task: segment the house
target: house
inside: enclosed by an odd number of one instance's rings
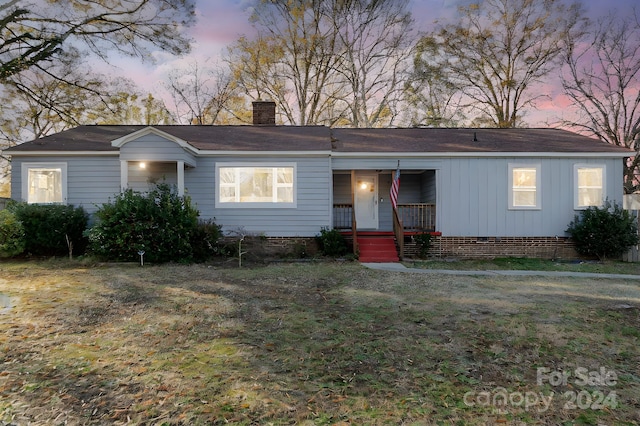
[[[81,126],[4,150],[12,162],[12,198],[33,203],[64,203],[83,206],[90,214],[125,187],[144,192],[152,182],[165,181],[175,186],[180,194],[188,194],[201,212],[201,217],[214,219],[227,233],[235,230],[262,235],[281,244],[311,240],[324,228],[339,228],[356,241],[375,235],[396,241],[402,256],[413,250],[412,235],[425,231],[434,233],[433,252],[445,256],[523,256],[566,257],[575,255],[564,231],[576,213],[589,206],[601,204],[604,199],[623,203],[623,160],[634,152],[560,129],[472,129],[450,128],[337,129],[320,126],[275,126],[275,104],[267,102],[254,103],[254,126]],[[397,217],[388,198],[393,176],[400,169]]]

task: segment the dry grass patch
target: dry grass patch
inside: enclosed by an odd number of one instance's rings
[[[0,293],[9,295],[14,306],[0,315],[0,423],[31,424],[317,424],[514,424],[630,424],[640,423],[640,349],[640,288],[637,282],[612,280],[556,279],[525,277],[458,277],[372,271],[355,264],[293,264],[234,270],[209,266],[89,266],[65,262],[1,263]],[[617,373],[616,384],[580,384],[573,373],[580,367],[596,373],[602,368]],[[547,379],[537,384],[537,367],[571,375],[566,382],[553,387]],[[616,404],[593,405],[600,394],[616,394]],[[510,401],[484,404],[484,396],[499,397],[503,388]],[[516,397],[553,397],[548,407],[540,399],[527,405]],[[567,403],[573,394],[582,398],[574,409]]]

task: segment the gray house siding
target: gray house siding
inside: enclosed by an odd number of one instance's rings
[[[12,162],[12,177],[11,186],[12,194],[22,194],[22,163],[49,163],[54,162],[67,164],[67,205],[81,206],[89,213],[95,212],[99,206],[107,202],[120,192],[120,163],[117,156],[99,157],[84,156],[80,157],[41,157],[32,156],[28,157],[13,157]]]
[[[566,158],[558,159],[542,158],[453,158],[447,161],[439,172],[437,216],[438,223],[437,229],[447,236],[466,236],[470,237],[499,236],[529,237],[534,236],[564,236],[568,224],[578,212],[574,208],[574,164],[604,164],[606,168],[606,195],[611,201],[622,202],[622,161],[618,159]],[[510,164],[540,164],[541,186],[538,193],[541,198],[541,208],[537,210],[519,210],[509,209],[508,201],[509,189],[508,168]]]
[[[185,174],[186,192],[197,206],[203,219],[213,219],[222,226],[225,233],[244,232],[248,234],[281,237],[309,237],[317,235],[323,227],[331,227],[331,177],[328,157],[314,158],[291,157],[281,158],[230,157],[220,158],[198,158],[198,167],[188,170]],[[296,163],[296,177],[297,203],[295,208],[216,208],[215,203],[217,189],[215,171],[216,163],[248,163],[246,162],[267,164],[280,163]]]
[[[124,161],[166,161],[170,162],[183,161],[188,164],[195,164],[196,160],[194,156],[188,152],[182,147],[174,142],[153,134],[148,134],[125,144],[120,148],[120,159]]]

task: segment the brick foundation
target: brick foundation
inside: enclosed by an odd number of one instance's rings
[[[432,236],[428,256],[436,258],[445,258],[449,257],[465,259],[486,259],[500,257],[521,257],[551,259],[577,259],[582,257],[575,250],[573,242],[567,237],[505,237],[460,237]],[[318,254],[318,247],[316,239],[312,237],[273,237],[247,236],[243,242],[243,251],[247,252],[246,257],[255,260],[277,257],[286,257],[297,258],[312,257]],[[407,237],[404,244],[405,258],[417,258],[420,249],[411,237]],[[237,245],[238,237],[224,237],[223,243],[233,248]],[[353,243],[348,235],[347,240],[348,244]]]
[[[575,250],[573,242],[566,237],[459,237],[435,236],[430,240],[429,257],[449,257],[473,259],[504,257],[520,257],[554,259],[574,259],[582,257]],[[405,257],[416,257],[420,248],[412,241],[405,241]]]

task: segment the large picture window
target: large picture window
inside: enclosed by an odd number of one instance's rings
[[[285,165],[281,164],[273,165],[244,164],[240,165],[235,164],[231,165],[217,165],[218,188],[217,207],[254,207],[258,206],[269,207],[294,207],[296,200],[295,186],[296,172],[295,165],[289,164]]]
[[[605,189],[605,165],[575,164],[574,169],[575,192],[574,199],[574,205],[575,209],[584,209],[593,206],[601,206],[606,198]]]
[[[23,197],[29,204],[43,204],[66,203],[66,163],[24,163],[22,167],[22,189]]]
[[[509,209],[540,209],[541,205],[540,200],[540,164],[529,165],[509,164]]]

